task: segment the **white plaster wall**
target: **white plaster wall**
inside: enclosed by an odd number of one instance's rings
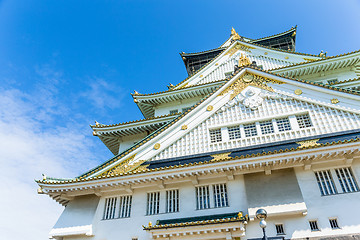
[[[192,98],[181,101],[176,101],[169,103],[159,105],[155,107],[155,116],[156,116],[168,115],[169,114],[171,110],[175,110],[177,109],[179,113],[181,113],[183,108],[191,107],[203,98],[201,97],[195,97],[197,98]]]
[[[141,140],[148,135],[145,133],[139,133],[141,134],[137,134],[128,136],[121,137],[119,140],[120,142],[119,149],[119,153],[121,153],[132,146],[137,142]]]

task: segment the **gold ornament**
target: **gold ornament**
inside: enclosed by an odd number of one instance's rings
[[[251,62],[249,58],[244,54],[241,53],[241,55],[238,61],[238,67],[247,66],[251,64]]]
[[[297,147],[299,148],[299,149],[311,147],[317,146],[321,145],[320,144],[316,142],[320,140],[321,139],[311,139],[313,140],[309,140],[297,142],[296,143],[301,145]]]
[[[302,94],[302,90],[301,89],[297,89],[293,92],[297,95],[301,95]]]
[[[268,52],[265,52],[264,55],[268,55]]]
[[[332,100],[331,98],[331,103],[334,104],[340,103],[339,102],[339,100],[335,98],[333,98]]]
[[[182,130],[186,130],[188,128],[187,125],[182,125],[181,128]]]
[[[230,157],[228,156],[232,153],[230,152],[226,152],[228,153],[223,153],[211,155],[211,157],[212,157],[214,158],[209,161],[215,161],[225,159]]]
[[[154,149],[157,150],[160,148],[160,144],[158,143],[157,142],[154,146]]]
[[[213,106],[212,105],[208,105],[210,106],[207,106],[206,110],[208,111],[212,111],[213,110]]]
[[[109,176],[119,174],[121,174],[132,171],[137,170],[140,168],[142,169],[146,169],[148,165],[144,166],[142,166],[140,165],[146,161],[147,160],[139,160],[133,163],[129,163],[134,160],[136,154],[135,154],[124,160],[117,165],[111,169],[101,174],[101,176]]]

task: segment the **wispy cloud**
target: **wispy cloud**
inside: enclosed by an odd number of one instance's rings
[[[60,205],[44,195],[37,195],[34,179],[39,179],[44,171],[48,176],[63,177],[73,177],[94,166],[98,160],[91,151],[94,146],[94,142],[86,137],[84,129],[76,125],[64,123],[59,125],[59,121],[51,121],[55,119],[66,119],[71,122],[71,112],[66,104],[58,99],[58,85],[62,74],[50,69],[39,69],[38,77],[42,79],[36,89],[30,92],[26,92],[13,88],[0,88],[0,164],[1,168],[0,183],[1,194],[0,203],[0,239],[29,239],[33,240],[48,239],[48,233],[63,209]]]

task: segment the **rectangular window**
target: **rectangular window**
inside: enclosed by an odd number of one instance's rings
[[[264,134],[269,134],[274,133],[274,128],[271,120],[268,121],[260,122],[261,133]]]
[[[160,195],[160,192],[152,192],[147,194],[147,215],[152,215],[159,214]]]
[[[120,202],[119,209],[119,218],[126,218],[130,217],[131,208],[132,202],[132,196],[121,196],[119,199],[119,204]]]
[[[177,114],[178,112],[178,110],[176,109],[174,110],[170,110],[170,114]]]
[[[203,186],[199,187],[196,187],[196,203],[197,209],[205,209],[210,208],[210,195],[209,186]]]
[[[350,192],[354,192],[359,191],[359,189],[352,172],[350,168],[349,167],[347,168],[343,168],[335,169],[335,172],[337,176],[339,182],[343,192],[346,193]]]
[[[115,218],[117,198],[115,197],[111,198],[106,198],[105,201],[105,207],[104,212],[103,219],[107,220],[108,219],[113,219]]]
[[[318,224],[316,220],[312,220],[314,221],[309,221],[309,223],[311,231],[319,231]]]
[[[214,199],[214,206],[215,208],[222,207],[227,207],[228,205],[228,200],[226,184],[215,184],[217,185],[213,185]]]
[[[240,127],[238,126],[234,127],[228,127],[228,129],[229,139],[232,140],[241,138]]]
[[[324,170],[326,171],[321,171],[315,172],[315,174],[320,191],[322,196],[336,194],[337,192],[331,175],[330,170]]]
[[[301,115],[296,115],[296,117],[299,127],[302,128],[312,127],[312,125],[309,114],[305,114]]]
[[[279,132],[287,131],[291,130],[291,126],[290,122],[288,118],[279,118],[281,119],[276,119],[276,121],[278,128]]]
[[[332,229],[339,229],[340,228],[338,224],[338,222],[336,218],[332,219],[329,219],[329,222]]]
[[[284,228],[283,224],[276,224],[275,227],[276,227],[276,231],[277,235],[284,235],[285,233],[284,232]]]
[[[179,190],[170,190],[166,191],[166,212],[169,213],[174,212],[178,212],[179,210]]]
[[[256,136],[257,134],[256,124],[254,123],[250,124],[248,124],[244,125],[245,136],[247,137]]]
[[[217,130],[212,130],[208,131],[210,132],[210,139],[211,143],[220,142],[222,141],[221,129],[215,129]]]

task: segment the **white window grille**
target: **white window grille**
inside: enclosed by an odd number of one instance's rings
[[[177,114],[178,112],[178,110],[176,109],[174,110],[170,110],[170,114]]]
[[[228,129],[229,139],[232,140],[241,138],[240,127],[238,126],[234,126],[236,127],[229,127]]]
[[[350,192],[354,192],[359,191],[359,189],[352,172],[350,168],[349,167],[347,168],[343,168],[335,169],[335,172],[337,176],[339,182],[343,192],[346,193]]]
[[[325,171],[321,171],[315,172],[315,174],[320,191],[322,196],[336,194],[337,192],[331,175],[330,170],[323,170]]]
[[[304,114],[302,115],[296,115],[297,123],[298,121],[299,128],[303,128],[312,127],[312,125],[309,114]]]
[[[267,121],[260,122],[261,133],[264,134],[269,134],[274,133],[274,128],[271,120]]]
[[[284,235],[285,233],[284,232],[284,228],[283,224],[276,224],[275,227],[276,227],[276,231],[277,235]]]
[[[121,196],[119,199],[119,218],[126,218],[130,217],[131,208],[132,202],[132,196]]]
[[[215,208],[222,207],[226,207],[228,206],[228,202],[227,189],[226,184],[215,184],[217,185],[213,185],[214,199],[214,206]]]
[[[332,229],[339,229],[340,228],[338,224],[338,222],[336,218],[332,218],[334,219],[329,219],[329,222]]]
[[[248,124],[244,125],[245,136],[247,137],[256,136],[257,134],[256,124],[254,123],[250,124]]]
[[[278,128],[279,132],[287,131],[291,130],[291,126],[290,122],[288,118],[279,118],[281,119],[276,119],[276,121]]]
[[[152,215],[159,214],[160,195],[160,192],[152,192],[147,194],[147,215]]]
[[[205,209],[210,208],[210,195],[209,186],[198,186],[200,187],[196,187],[196,205],[197,209]]]
[[[318,224],[316,220],[311,220],[313,221],[309,221],[309,223],[311,231],[319,231],[319,229]]]
[[[104,212],[103,219],[107,220],[108,219],[113,219],[117,216],[115,216],[116,212],[116,208],[117,198],[115,197],[111,198],[106,198],[105,201],[105,207]]]
[[[215,130],[211,130],[209,131],[210,135],[210,141],[211,143],[220,142],[222,141],[221,129],[217,129]]]
[[[179,190],[170,190],[166,191],[166,212],[169,213],[174,212],[178,212],[179,210]]]

